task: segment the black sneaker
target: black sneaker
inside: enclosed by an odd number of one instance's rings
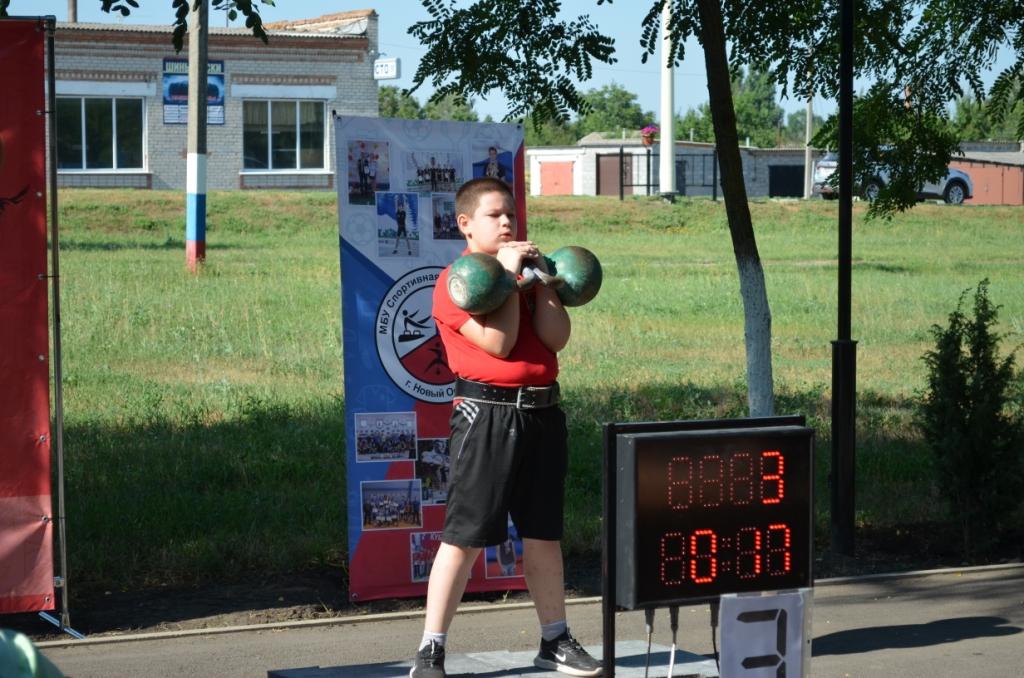
[[[574,637],[567,630],[558,637],[550,641],[542,640],[539,653],[534,660],[535,666],[546,669],[551,669],[574,676],[597,676],[602,675],[602,664],[590,656]]]
[[[446,674],[444,669],[445,653],[445,647],[437,642],[432,641],[417,652],[413,666],[410,672],[410,678],[445,678]]]

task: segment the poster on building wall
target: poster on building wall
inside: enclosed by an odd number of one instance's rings
[[[163,124],[188,124],[188,59],[164,58],[162,78],[163,104]],[[208,61],[207,90],[207,124],[216,125],[225,125],[225,72],[224,61]]]
[[[47,109],[44,94],[44,42],[47,35],[40,20],[0,20],[0,64],[17,64],[17,68],[5,69],[0,107],[0,236],[4,242],[0,250],[0,614],[54,609],[49,380],[48,289],[45,151],[45,117],[37,113]]]
[[[335,120],[339,218],[345,394],[349,575],[350,598],[360,600],[423,595],[443,528],[450,458],[447,447],[454,383],[431,313],[433,288],[439,273],[460,255],[466,245],[455,223],[454,196],[460,185],[475,176],[500,176],[514,190],[521,238],[525,238],[525,205],[522,126],[509,124],[385,119],[341,116]],[[507,543],[484,550],[474,568],[467,591],[524,589],[521,542],[511,524]]]

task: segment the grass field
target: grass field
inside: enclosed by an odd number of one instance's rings
[[[184,271],[183,197],[180,193],[70,190],[60,193],[66,468],[69,559],[77,587],[91,589],[228,580],[253,570],[288,571],[327,564],[346,567],[344,413],[336,200],[331,193],[216,192],[208,197],[207,263],[199,276]],[[595,559],[599,553],[601,422],[745,415],[742,309],[723,205],[706,200],[684,200],[673,205],[639,199],[545,198],[528,202],[530,236],[544,249],[579,243],[597,252],[605,269],[604,289],[592,304],[573,310],[574,338],[561,357],[572,448],[566,549]],[[912,425],[913,404],[925,377],[921,356],[930,346],[930,326],[944,322],[962,292],[987,276],[1007,351],[1024,342],[1024,211],[1009,207],[951,207],[926,203],[889,221],[864,221],[862,205],[854,209],[853,334],[858,344],[857,502],[860,525],[891,525],[943,519],[927,453]],[[751,205],[771,303],[777,412],[805,414],[818,433],[818,532],[827,535],[831,345],[836,333],[836,204],[768,201]]]

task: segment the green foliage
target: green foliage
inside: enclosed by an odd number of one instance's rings
[[[379,112],[380,117],[387,118],[421,119],[425,117],[423,110],[417,99],[401,88],[389,85],[383,85],[378,89]]]
[[[468,100],[457,94],[450,94],[439,97],[434,95],[423,107],[423,115],[426,119],[433,120],[478,121],[478,115],[473,108],[472,99]]]
[[[1017,141],[1024,140],[1024,136],[1019,134],[1015,121],[1024,117],[1024,100],[1018,100],[1007,114],[997,119],[991,101],[978,101],[970,93],[956,100],[952,121],[952,125],[962,139],[973,141],[989,140],[1000,141]]]
[[[942,109],[931,111],[917,105],[903,90],[896,92],[884,83],[877,83],[854,101],[854,142],[853,165],[855,185],[861,187],[886,172],[889,180],[883,183],[879,197],[869,207],[869,216],[891,217],[895,212],[904,211],[918,204],[916,195],[924,182],[936,182],[946,173],[950,157],[959,151],[959,138]],[[838,119],[833,115],[814,137],[813,144],[818,147],[835,147],[838,136]],[[838,182],[838,171],[830,181]]]
[[[563,122],[549,120],[537,125],[530,121],[524,121],[524,142],[527,147],[552,146],[560,146],[573,145],[578,141],[579,137],[574,125]]]
[[[806,127],[807,114],[806,109],[791,112],[786,118],[786,123],[782,130],[782,145],[787,146],[804,147],[806,142]],[[824,118],[813,114],[812,121],[812,137],[821,129],[824,124]]]
[[[623,129],[627,130],[629,136],[634,136],[641,128],[654,123],[654,115],[651,111],[644,112],[637,100],[637,96],[620,85],[613,83],[597,89],[590,89],[583,97],[587,105],[587,111],[580,116],[576,126],[579,137],[595,132],[610,132],[617,138]]]
[[[1009,517],[1021,502],[1021,491],[1024,487],[1024,468],[1020,445],[1024,440],[1021,412],[1011,413],[1009,405],[1014,379],[1014,355],[1000,358],[998,354],[1000,336],[993,331],[999,309],[988,300],[988,279],[979,283],[974,293],[972,319],[963,313],[964,292],[956,309],[949,315],[947,327],[933,326],[934,349],[925,354],[928,387],[920,407],[919,426],[934,455],[940,489],[962,531],[964,552],[969,556],[985,552],[1009,525]]]
[[[732,81],[732,93],[737,125],[737,132],[741,141],[749,137],[751,145],[763,148],[776,147],[784,112],[778,104],[776,86],[766,72],[748,69],[734,73]]]
[[[696,109],[689,108],[684,116],[675,118],[675,135],[677,140],[691,140],[691,130],[692,132],[692,141],[710,143],[714,143],[715,139],[712,118],[709,104],[705,102]]]
[[[503,90],[512,104],[505,120],[516,120],[532,114],[539,122],[550,118],[566,122],[571,111],[584,112],[587,105],[576,89],[573,80],[586,81],[592,76],[592,60],[613,64],[614,41],[598,32],[587,16],[566,22],[558,19],[561,3],[556,0],[525,0],[513,3],[502,0],[480,0],[467,8],[457,8],[444,0],[421,0],[433,19],[412,25],[408,31],[428,48],[414,75],[413,91],[428,80],[435,88],[434,100],[456,93],[464,97],[483,96],[495,89]],[[451,76],[456,71],[461,75],[456,79]]]

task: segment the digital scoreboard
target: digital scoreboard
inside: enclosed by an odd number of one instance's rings
[[[615,435],[616,472],[615,513],[615,603],[627,609],[658,607],[714,599],[723,594],[800,588],[812,585],[813,429],[798,425],[622,433]]]

